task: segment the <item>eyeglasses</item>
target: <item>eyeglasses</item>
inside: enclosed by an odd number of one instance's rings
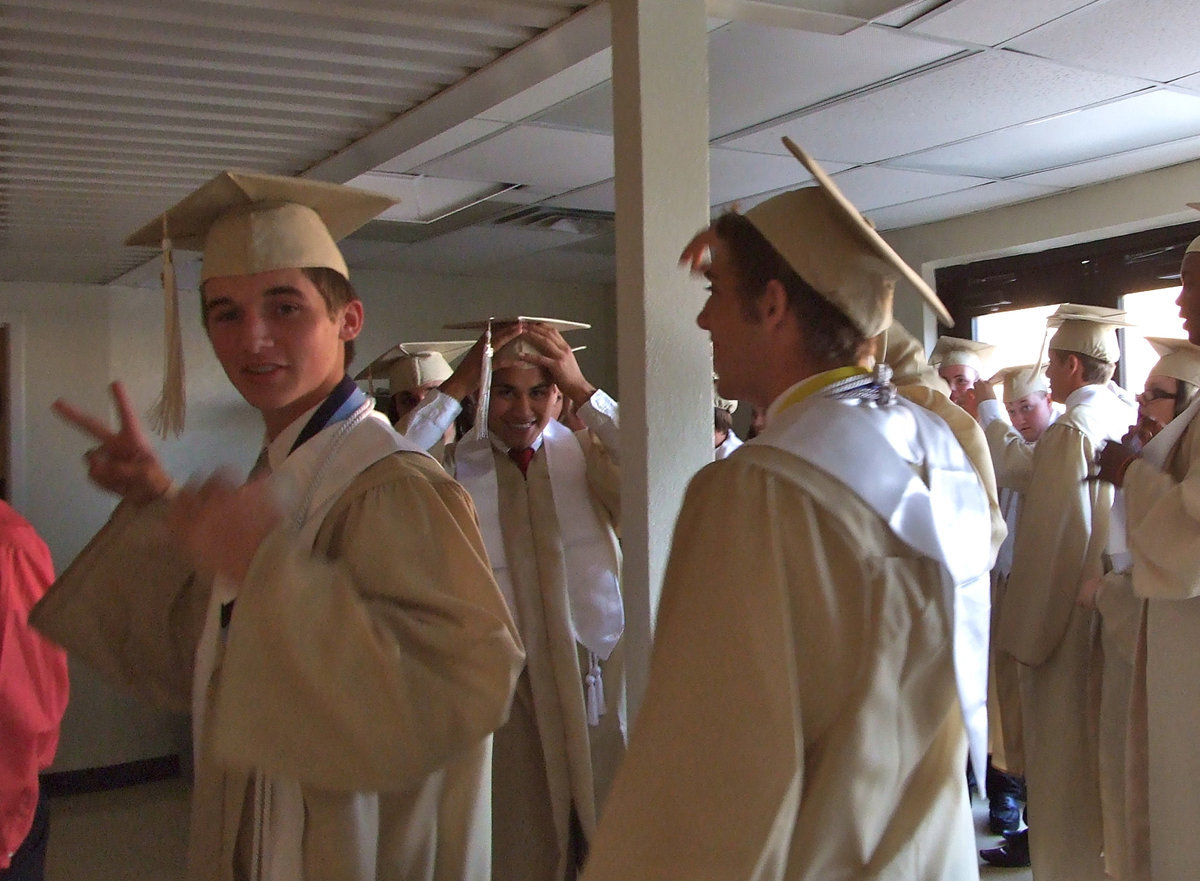
[[[1156,388],[1140,393],[1136,396],[1139,401],[1146,403],[1151,403],[1158,400],[1179,400],[1179,393],[1169,393],[1161,389]]]

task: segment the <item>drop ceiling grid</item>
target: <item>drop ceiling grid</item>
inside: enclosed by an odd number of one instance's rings
[[[1044,187],[1009,181],[999,181],[899,205],[876,209],[866,215],[881,230],[900,228],[933,222],[1011,204],[1037,199],[1060,191],[1051,187]]]
[[[784,152],[778,137],[788,133],[818,158],[855,163],[870,163],[972,137],[1015,124],[1057,114],[1134,92],[1144,87],[1137,80],[1062,67],[1051,62],[1002,50],[987,50],[802,115],[798,118],[728,142],[725,146],[764,152]]]
[[[1197,8],[1195,0],[1109,0],[1091,4],[1071,14],[1046,24],[1012,41],[1009,45],[1021,51],[1098,70],[1160,82],[1167,82],[1200,71],[1200,58],[1190,37],[1195,31]]]
[[[1200,135],[1200,96],[1162,90],[1152,90],[1045,121],[1015,126],[951,145],[908,155],[888,162],[889,166],[945,173],[976,173],[998,178],[1011,178],[1186,139]],[[1126,125],[1131,118],[1139,121],[1137,126]]]
[[[944,4],[908,26],[907,31],[984,46],[997,46],[1059,17],[1096,1],[1094,0],[986,0],[961,0]]]

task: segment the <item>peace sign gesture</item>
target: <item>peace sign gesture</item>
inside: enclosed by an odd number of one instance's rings
[[[116,431],[111,430],[105,421],[79,410],[60,398],[52,404],[52,411],[100,443],[85,453],[89,478],[99,486],[137,504],[144,504],[160,497],[170,489],[171,482],[149,442],[126,391],[120,382],[112,382],[111,392],[117,407],[120,425]]]

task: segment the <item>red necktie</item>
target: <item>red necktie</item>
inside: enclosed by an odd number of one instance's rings
[[[523,475],[527,474],[527,469],[536,452],[534,448],[530,447],[518,450],[511,448],[508,452],[509,457],[515,462],[520,469]]]

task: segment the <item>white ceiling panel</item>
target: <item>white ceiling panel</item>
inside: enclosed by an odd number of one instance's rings
[[[498,104],[483,114],[481,118],[509,123],[519,122],[610,79],[611,75],[611,50],[604,50],[567,68],[560,73]]]
[[[1068,188],[1086,186],[1143,172],[1200,159],[1200,138],[1190,138],[1181,141],[1146,148],[1021,177],[1020,182]],[[1181,194],[1180,203],[1195,198],[1196,194]]]
[[[579,210],[609,212],[615,212],[615,183],[610,179],[596,184],[556,195],[542,201],[547,206]]]
[[[948,146],[901,157],[888,165],[936,172],[1006,178],[1083,162],[1156,144],[1176,141],[1200,135],[1200,97],[1166,90],[1155,90],[1088,109],[1018,126]],[[1132,119],[1139,121],[1136,126],[1127,124]]]
[[[848,199],[862,211],[871,211],[879,207],[912,201],[978,186],[981,182],[978,177],[955,176],[898,170],[876,166],[866,166],[852,169],[835,175],[834,180]]]
[[[559,126],[593,132],[611,134],[613,130],[612,112],[613,108],[611,79],[570,98],[534,117],[538,123]]]
[[[713,33],[710,39],[710,135],[720,137],[925,65],[952,55],[958,48],[909,37],[898,31],[870,26],[839,37],[785,29],[775,29],[735,23]],[[824,71],[820,77],[811,76],[814,68]]]
[[[459,229],[438,238],[407,246],[397,256],[394,266],[455,274],[502,261],[511,260],[579,241],[580,236],[551,230],[498,226],[479,226]]]
[[[1180,78],[1171,82],[1175,86],[1185,88],[1195,92],[1200,93],[1200,72],[1189,76]]]
[[[512,127],[443,159],[428,163],[415,170],[436,176],[478,181],[482,180],[533,185],[554,189],[568,189],[586,186],[614,175],[613,142],[610,136],[531,125],[520,125]]]
[[[1035,186],[1008,181],[1000,181],[980,185],[969,189],[904,204],[877,209],[869,213],[868,217],[881,230],[894,229],[933,222],[1015,203],[1031,200],[1057,192],[1054,188]]]
[[[779,156],[749,153],[717,147],[712,147],[709,154],[710,178],[710,203],[714,205],[725,204],[769,191],[798,186],[811,181],[811,177],[801,164],[791,155]],[[831,163],[823,166],[829,174],[852,167],[844,164]]]
[[[726,143],[729,147],[764,152],[784,152],[778,138],[788,135],[817,158],[855,163],[874,162],[1100,102],[1140,90],[1143,85],[1136,80],[1077,70],[1004,50],[987,50],[818,110]]]
[[[1195,0],[1109,0],[1091,4],[1069,15],[1046,24],[1012,42],[1011,48],[1093,69],[1164,82],[1200,71],[1200,54],[1196,50],[1195,40],[1188,37],[1195,32],[1198,11]]]
[[[400,154],[379,166],[376,170],[386,172],[409,172],[421,164],[434,160],[484,138],[506,127],[506,123],[477,119],[470,119],[448,129],[417,146]]]
[[[931,12],[909,26],[908,30],[931,36],[985,46],[996,46],[1033,29],[1046,22],[1094,2],[1094,0],[997,0],[962,0],[946,4]]]

